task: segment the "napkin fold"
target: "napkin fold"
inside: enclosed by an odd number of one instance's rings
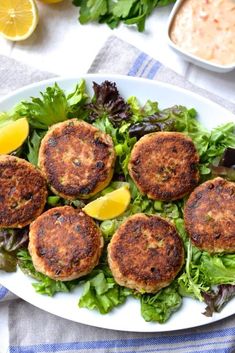
[[[235,315],[212,324],[192,329],[160,333],[136,333],[102,329],[72,322],[52,315],[39,309],[16,297],[5,288],[0,285],[0,306],[8,305],[9,339],[9,353],[39,353],[46,352],[73,353],[81,352],[86,353],[90,352],[97,353],[132,353],[136,352],[143,353],[157,352],[166,353],[172,352],[189,353],[235,353]],[[94,60],[89,70],[90,73],[115,73],[148,78],[170,83],[188,89],[214,101],[235,113],[235,105],[203,89],[199,88],[138,49],[116,37],[111,36],[107,41]],[[7,57],[0,56],[0,97],[19,87],[48,78],[55,77],[55,75],[47,72],[43,72],[27,66]],[[6,353],[1,351],[1,341],[0,344],[0,353]]]

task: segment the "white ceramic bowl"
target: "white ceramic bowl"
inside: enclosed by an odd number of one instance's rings
[[[201,67],[212,71],[217,72],[223,73],[231,71],[235,69],[235,61],[233,64],[229,65],[221,65],[205,60],[186,51],[181,48],[172,41],[170,37],[170,32],[171,26],[175,16],[184,0],[177,0],[173,8],[168,21],[167,30],[167,38],[169,46],[183,58],[188,61],[191,62],[196,65]]]

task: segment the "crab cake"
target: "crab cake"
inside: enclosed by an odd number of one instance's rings
[[[79,198],[86,199],[97,193],[108,185],[112,178],[114,169],[115,159],[115,153],[113,143],[111,137],[95,127],[83,121],[79,121],[75,118],[61,123],[56,124],[50,128],[48,132],[42,140],[39,152],[39,165],[53,192],[62,197],[71,200]]]
[[[164,287],[168,286],[176,276],[182,267],[184,260],[184,250],[182,241],[173,225],[164,219],[158,216],[150,216],[140,213],[130,217],[121,225],[113,236],[108,246],[108,260],[110,268],[117,283],[123,286],[134,289],[140,292],[154,293]]]
[[[150,199],[166,201],[176,200],[181,198],[191,191],[197,184],[199,180],[199,176],[198,167],[199,157],[195,147],[191,139],[183,134],[176,132],[157,132],[143,136],[134,146],[131,155],[128,167],[131,176],[140,192],[147,195]]]
[[[185,226],[193,244],[197,247],[210,253],[218,253],[222,252],[233,253],[235,252],[235,183],[224,180],[223,178],[218,177],[216,178],[205,182],[199,186],[193,191],[185,205],[184,214]]]
[[[29,239],[29,249],[35,269],[53,279],[57,280],[66,281],[75,279],[87,274],[97,265],[100,257],[103,245],[103,239],[100,230],[91,217],[88,216],[83,212],[70,206],[62,206],[53,208],[45,212],[34,221],[30,226]]]
[[[0,228],[21,228],[29,224],[38,216],[42,213],[47,199],[47,190],[46,181],[40,171],[30,163],[23,159],[9,155],[0,155]]]

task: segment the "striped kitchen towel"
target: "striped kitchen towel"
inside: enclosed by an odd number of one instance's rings
[[[178,331],[158,333],[137,333],[109,330],[83,325],[59,318],[41,310],[15,297],[4,288],[0,286],[0,295],[1,305],[8,305],[9,314],[9,353],[50,353],[54,352],[63,353],[73,353],[77,352],[88,353],[166,353],[174,352],[185,353],[235,353],[235,315],[215,323],[197,328]],[[117,38],[112,36],[108,40],[95,59],[89,71],[95,73],[114,73],[145,77],[171,83],[190,90],[207,97],[222,105],[233,112],[235,112],[234,104],[212,94],[189,83],[185,79],[129,44]],[[1,332],[0,335],[0,353],[6,353],[1,351]],[[14,78],[20,82],[21,76]],[[29,76],[31,73],[30,68],[27,68]],[[45,73],[42,78],[50,77]],[[15,66],[20,65],[14,62],[14,74]]]

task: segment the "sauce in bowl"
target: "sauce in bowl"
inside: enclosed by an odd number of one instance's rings
[[[183,50],[205,60],[221,65],[228,65],[235,64],[235,0],[185,0],[180,7],[173,19],[169,34],[172,42]]]

